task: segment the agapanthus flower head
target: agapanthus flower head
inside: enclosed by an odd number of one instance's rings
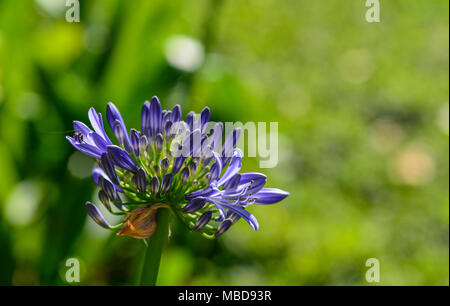
[[[106,114],[107,121],[117,141],[115,145],[109,138],[104,128],[102,115],[91,108],[88,115],[92,128],[79,121],[74,121],[74,137],[66,137],[76,149],[96,159],[99,167],[93,170],[92,175],[94,181],[100,189],[98,196],[100,201],[111,214],[124,216],[123,222],[114,226],[110,225],[95,205],[90,202],[86,203],[88,214],[96,223],[105,228],[118,231],[116,235],[126,235],[136,238],[144,239],[152,235],[156,229],[156,210],[161,209],[170,209],[190,230],[202,233],[207,238],[219,237],[241,218],[248,222],[255,231],[259,228],[256,218],[247,211],[247,207],[254,204],[265,205],[278,202],[289,196],[288,192],[273,188],[264,188],[267,177],[263,174],[254,172],[240,173],[243,153],[236,146],[241,132],[239,128],[232,131],[222,144],[223,124],[218,122],[209,132],[207,128],[210,117],[210,109],[206,106],[198,116],[192,111],[182,120],[181,106],[177,105],[171,110],[162,110],[160,102],[156,96],[150,102],[146,101],[142,107],[141,130],[133,129],[127,130],[125,123],[117,107],[112,102],[108,103]]]

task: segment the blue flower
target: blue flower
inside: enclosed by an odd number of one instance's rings
[[[125,215],[124,221],[114,226],[110,225],[93,203],[87,201],[86,206],[89,216],[102,227],[114,230],[121,228],[117,234],[143,239],[152,234],[156,227],[154,220],[156,210],[162,207],[169,207],[187,227],[209,238],[219,237],[241,218],[248,222],[255,231],[259,228],[258,220],[246,209],[253,204],[266,205],[278,202],[287,197],[290,193],[274,188],[264,188],[267,179],[264,174],[254,172],[240,173],[243,155],[241,150],[235,148],[242,130],[236,128],[222,143],[223,123],[217,123],[209,133],[206,128],[210,119],[210,109],[206,106],[198,116],[193,111],[187,114],[185,120],[181,119],[181,108],[178,104],[172,110],[163,110],[158,97],[153,97],[150,102],[146,101],[142,107],[141,124],[141,131],[132,128],[129,132],[117,107],[111,102],[107,104],[107,121],[117,140],[116,145],[109,139],[105,131],[101,114],[90,108],[88,115],[92,129],[81,122],[74,121],[75,136],[66,138],[76,149],[96,159],[100,167],[93,170],[92,177],[100,189],[99,198],[110,214]]]
[[[102,154],[106,152],[106,147],[112,144],[105,131],[104,128],[101,114],[96,112],[94,108],[89,109],[89,119],[94,131],[93,131],[87,126],[83,123],[75,120],[73,124],[75,132],[74,137],[66,137],[73,146],[80,151],[88,155],[92,156],[96,158],[100,158]]]
[[[252,204],[273,204],[278,202],[287,197],[290,193],[274,188],[263,188],[266,182],[266,176],[260,173],[239,173],[241,166],[242,152],[238,149],[234,149],[233,156],[228,166],[223,175],[212,180],[207,188],[185,195],[190,201],[184,208],[190,212],[197,207],[200,200],[203,204],[206,202],[212,203],[219,210],[220,214],[216,221],[224,222],[229,219],[234,223],[240,218],[245,219],[255,231],[259,228],[259,224],[254,216],[244,209]],[[222,167],[221,157],[214,153],[217,167],[217,173],[221,173]],[[232,225],[227,222],[227,226],[216,233],[216,236],[223,234]],[[216,174],[211,175],[216,177]]]

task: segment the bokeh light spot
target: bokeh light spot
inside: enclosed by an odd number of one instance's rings
[[[361,84],[369,80],[373,73],[375,67],[373,58],[369,51],[365,49],[354,49],[345,53],[339,60],[339,70],[341,75],[344,80],[350,83],[357,84]]]
[[[16,185],[8,198],[6,202],[5,209],[4,213],[7,221],[12,224],[18,226],[23,226],[31,222],[36,212],[37,208],[42,196],[42,191],[38,184],[32,181],[23,181]]]
[[[37,94],[32,92],[26,92],[21,95],[15,105],[15,112],[21,119],[26,120],[30,120],[39,118],[42,113],[43,105],[41,97]]]
[[[166,42],[165,51],[165,55],[170,65],[176,68],[184,71],[191,72],[196,71],[202,64],[204,60],[204,50],[203,46],[200,41],[193,38],[187,36],[177,35],[169,38]]]
[[[404,149],[396,155],[391,166],[392,167],[391,171],[394,176],[394,180],[404,184],[413,186],[426,184],[431,181],[434,175],[434,169],[435,165],[434,160],[428,152],[419,146],[412,146]]]
[[[75,177],[82,179],[90,176],[93,168],[94,163],[91,157],[85,155],[78,151],[75,151],[70,157],[68,163],[68,168],[71,174]]]

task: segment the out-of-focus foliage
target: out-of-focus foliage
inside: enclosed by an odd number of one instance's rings
[[[96,191],[89,175],[93,165],[92,160],[76,152],[63,136],[72,134],[72,119],[86,121],[90,105],[103,112],[109,100],[117,105],[131,127],[139,127],[141,105],[156,94],[166,109],[179,102],[185,110],[200,111],[205,104],[211,107],[213,121],[250,121],[279,122],[279,164],[273,169],[259,169],[258,158],[245,158],[244,171],[264,171],[269,177],[268,185],[291,191],[291,196],[276,206],[251,208],[262,226],[256,233],[242,220],[220,239],[209,241],[173,222],[170,244],[163,256],[159,285],[255,284],[274,285],[332,285],[365,284],[366,258],[379,258],[382,285],[449,285],[449,119],[448,112],[449,82],[448,0],[381,1],[381,23],[365,22],[366,7],[363,0],[286,1],[264,0],[238,1],[130,1],[108,0],[80,1],[81,23],[66,23],[64,0],[1,1],[0,7],[0,284],[65,284],[65,259],[75,257],[81,261],[81,284],[133,284],[144,244],[140,241],[112,235],[87,219],[84,202],[95,198]]]

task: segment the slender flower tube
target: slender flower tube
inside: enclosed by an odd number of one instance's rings
[[[205,227],[209,222],[211,219],[212,215],[212,211],[210,210],[208,210],[200,216],[200,217],[195,224],[192,230],[194,231],[198,231]]]
[[[96,206],[90,202],[86,202],[86,206],[88,214],[97,224],[107,229],[111,229],[111,226],[102,215]]]

